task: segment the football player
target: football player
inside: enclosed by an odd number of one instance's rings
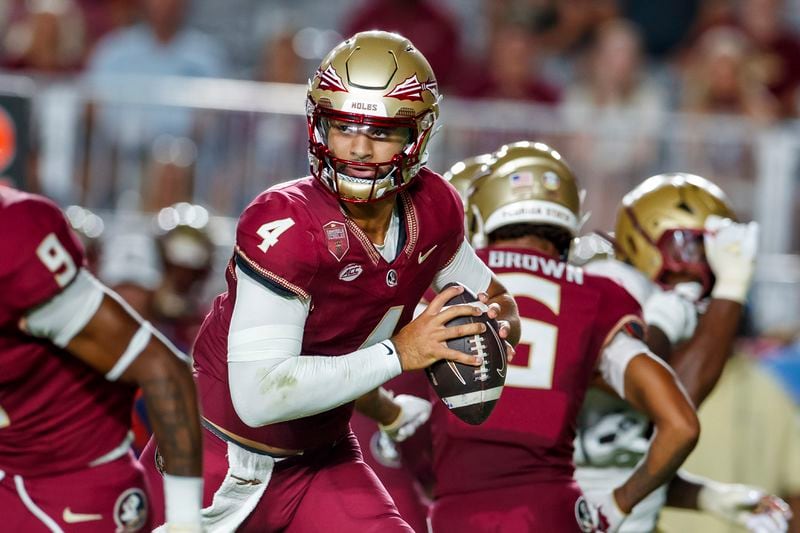
[[[131,412],[136,385],[142,389],[153,425],[163,451],[166,468],[163,484],[168,526],[181,531],[200,531],[201,477],[201,431],[194,387],[187,359],[124,302],[85,270],[83,249],[60,210],[47,199],[0,186],[0,367],[0,502],[3,531],[151,531],[149,508],[153,503],[131,451]]]
[[[422,371],[404,373],[381,387],[359,399],[355,405],[356,410],[351,421],[351,425],[361,447],[365,462],[371,467],[391,496],[401,515],[416,532],[421,533],[427,532],[427,519],[433,482],[430,426],[427,422],[431,412],[431,402],[425,399],[430,392],[427,378]],[[492,154],[482,154],[456,163],[442,175],[453,185],[464,202],[470,184],[478,177],[485,173]],[[420,313],[435,296],[435,292],[429,288],[417,309]]]
[[[444,289],[420,316],[412,320],[413,310],[427,287],[458,281],[478,293],[492,315],[505,320],[500,334],[513,342],[519,337],[515,303],[464,240],[463,206],[457,192],[440,176],[425,168],[426,148],[438,116],[438,87],[428,62],[408,40],[392,32],[360,32],[330,51],[309,83],[307,106],[311,176],[273,187],[257,197],[239,218],[234,253],[227,272],[228,291],[217,298],[200,331],[193,352],[203,411],[205,432],[205,524],[210,528],[245,531],[410,531],[372,471],[366,466],[349,425],[354,400],[405,371],[423,368],[442,358],[478,366],[479,358],[446,348],[445,340],[484,331],[484,325],[444,327],[454,317],[481,314],[473,306],[442,307],[463,288]],[[150,474],[156,473],[153,446],[141,456]]]
[[[436,497],[432,511],[433,532],[526,531],[615,531],[625,514],[648,493],[672,477],[697,440],[700,429],[694,410],[669,368],[652,355],[643,341],[644,327],[638,302],[613,280],[588,274],[565,262],[569,247],[581,224],[580,195],[574,175],[557,152],[542,143],[520,142],[504,146],[497,153],[487,175],[472,183],[467,202],[468,228],[475,228],[473,241],[479,254],[518,301],[523,331],[514,361],[509,366],[503,395],[489,419],[480,426],[467,426],[436,403],[432,414]],[[597,373],[608,386],[654,419],[657,430],[651,451],[628,480],[587,502],[574,480],[572,458],[575,421],[585,392]]]
[[[719,378],[730,353],[754,270],[758,228],[756,223],[737,223],[729,202],[721,189],[704,178],[684,173],[672,173],[650,177],[624,197],[618,213],[613,247],[596,235],[582,238],[576,254],[583,263],[599,250],[616,250],[616,258],[592,260],[585,265],[585,271],[610,276],[628,288],[643,303],[644,317],[648,325],[648,343],[656,353],[671,364],[695,406],[699,406],[711,391]],[[583,407],[576,444],[577,479],[587,495],[602,493],[626,478],[648,450],[650,435],[649,420],[631,409],[629,405],[600,391],[591,391]],[[710,512],[725,520],[758,532],[777,533],[785,530],[789,512],[785,502],[754,487],[721,483],[681,473],[670,485],[661,487],[635,507],[620,531],[654,531],[660,510],[666,504]]]

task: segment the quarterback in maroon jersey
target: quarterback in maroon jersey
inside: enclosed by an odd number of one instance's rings
[[[3,531],[98,531],[151,531],[149,508],[151,504],[143,475],[131,452],[130,416],[136,384],[143,390],[156,434],[162,441],[168,474],[163,481],[169,525],[185,531],[200,531],[200,509],[202,488],[200,423],[188,361],[113,293],[85,271],[83,249],[60,210],[47,199],[0,186],[0,368],[0,512]]]
[[[631,507],[674,472],[693,447],[699,432],[697,417],[670,370],[651,355],[642,339],[644,327],[638,302],[613,280],[590,275],[563,261],[580,224],[580,197],[575,178],[558,153],[542,143],[518,142],[498,149],[484,176],[473,182],[467,201],[467,228],[477,228],[473,239],[479,254],[516,298],[520,309],[522,335],[514,361],[509,365],[505,389],[491,417],[482,426],[468,426],[435,404],[432,416],[436,497],[432,510],[433,532],[530,531],[614,531]],[[573,478],[573,443],[577,415],[587,387],[596,377],[651,416],[657,428],[652,452],[627,483],[593,502],[586,501]]]
[[[484,325],[444,327],[451,318],[481,313],[470,306],[441,307],[463,288],[446,289],[412,322],[412,312],[426,288],[458,281],[481,295],[490,315],[506,320],[500,334],[514,341],[519,331],[515,303],[464,240],[463,207],[456,191],[440,176],[424,167],[426,148],[438,114],[438,89],[429,64],[407,39],[395,34],[377,31],[357,34],[330,51],[310,82],[307,102],[312,176],[274,187],[259,195],[240,217],[233,257],[227,272],[228,291],[216,299],[194,345],[194,359],[206,430],[204,459],[206,484],[204,522],[207,527],[246,531],[410,531],[374,474],[364,463],[349,424],[354,400],[405,371],[423,368],[443,358],[477,366],[479,359],[447,348],[443,340],[484,331]],[[141,455],[148,472],[155,473],[158,454],[152,445]]]

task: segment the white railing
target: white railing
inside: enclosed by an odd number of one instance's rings
[[[129,78],[35,81],[16,76],[0,76],[0,90],[30,95],[33,102],[39,177],[45,192],[64,204],[77,203],[95,209],[128,209],[152,211],[181,199],[201,204],[217,215],[234,218],[253,196],[271,184],[307,173],[305,106],[305,86],[212,79],[159,78],[155,79]],[[430,166],[440,172],[461,158],[494,150],[503,143],[526,139],[546,141],[564,154],[589,194],[585,208],[593,213],[587,229],[612,227],[617,204],[624,193],[648,175],[669,171],[686,171],[705,175],[727,191],[741,219],[757,219],[762,225],[762,252],[755,297],[758,326],[764,327],[796,321],[800,315],[800,258],[788,254],[800,253],[800,219],[795,212],[800,200],[798,183],[799,125],[791,121],[765,130],[737,117],[704,117],[665,112],[653,117],[619,114],[612,117],[575,116],[562,109],[506,102],[472,101],[445,97],[442,106],[441,128],[431,144]]]

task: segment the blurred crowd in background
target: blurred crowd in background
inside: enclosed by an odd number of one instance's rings
[[[3,69],[52,75],[123,73],[220,77],[303,84],[325,51],[343,36],[377,27],[399,31],[410,38],[431,61],[444,95],[522,100],[580,108],[588,106],[600,110],[639,109],[654,113],[661,109],[730,113],[764,123],[797,116],[800,75],[800,34],[798,30],[800,3],[790,0],[677,0],[669,2],[626,0],[341,0],[334,2],[233,0],[222,3],[211,0],[6,0],[0,7],[1,57]]]

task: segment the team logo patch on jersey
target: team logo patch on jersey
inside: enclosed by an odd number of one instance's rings
[[[387,286],[391,287],[395,287],[396,286],[398,281],[398,277],[397,272],[393,269],[391,269],[387,272],[386,281]]]
[[[140,488],[131,488],[124,491],[118,498],[115,504],[113,514],[114,520],[118,527],[116,530],[119,533],[137,532],[144,526],[147,521],[148,511],[148,505],[145,493]]]
[[[346,228],[344,223],[336,221],[330,221],[323,226],[327,241],[327,246],[330,253],[340,262],[349,250],[349,240]]]
[[[596,521],[589,505],[585,498],[582,496],[578,498],[575,504],[575,518],[580,529],[584,532],[590,532],[595,531]]]
[[[402,100],[417,101],[423,101],[422,91],[430,91],[434,98],[437,98],[438,89],[438,85],[435,80],[431,80],[424,82],[419,82],[416,73],[396,85],[385,97],[390,97]]]
[[[343,281],[352,281],[359,277],[363,271],[363,267],[359,264],[355,263],[350,263],[343,268],[339,274],[339,279]]]

